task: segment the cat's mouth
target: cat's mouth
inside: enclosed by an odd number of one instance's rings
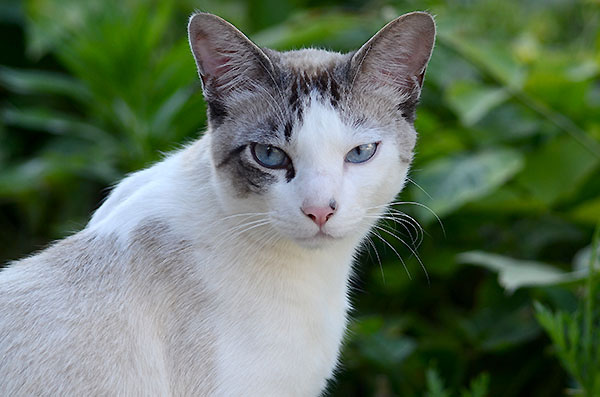
[[[296,240],[301,244],[313,248],[317,248],[327,244],[327,243],[339,240],[339,238],[332,235],[322,230],[320,230],[312,236],[306,237],[297,237]]]

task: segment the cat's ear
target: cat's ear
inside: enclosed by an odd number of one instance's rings
[[[430,14],[423,12],[413,12],[399,17],[389,23],[384,27],[356,52],[351,61],[351,68],[354,74],[354,86],[374,88],[382,87],[392,88],[398,92],[400,100],[418,100],[427,65],[433,49],[436,29],[434,20]]]
[[[241,32],[228,22],[217,16],[205,13],[196,13],[189,19],[188,30],[189,43],[205,90],[209,89],[221,94],[240,89],[247,88],[246,86],[257,82],[272,70],[273,66],[269,59],[262,50],[253,43]]]

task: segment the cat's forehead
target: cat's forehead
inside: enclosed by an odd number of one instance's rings
[[[338,107],[340,100],[347,91],[349,83],[349,69],[351,54],[341,54],[336,52],[314,49],[300,49],[281,53],[273,51],[266,52],[275,63],[281,87],[288,96],[288,104],[291,111],[296,113],[299,119],[302,120],[302,109],[316,92],[324,102],[329,102],[333,107]]]
[[[342,54],[335,52],[310,48],[283,52],[279,52],[267,50],[272,59],[274,58],[281,68],[295,74],[305,74],[309,76],[316,76],[328,71],[332,71],[348,62],[350,57],[349,54]]]

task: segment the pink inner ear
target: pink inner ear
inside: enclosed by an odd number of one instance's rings
[[[225,56],[216,48],[212,47],[204,35],[198,34],[196,38],[195,48],[196,54],[202,70],[202,75],[209,77],[220,77],[232,68],[229,63],[231,61],[231,57]]]

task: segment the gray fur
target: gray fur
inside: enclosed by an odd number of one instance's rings
[[[102,238],[85,231],[57,243],[37,256],[14,263],[2,272],[0,281],[0,341],[11,340],[10,346],[0,346],[2,373],[11,375],[0,381],[0,395],[29,395],[41,396],[75,395],[86,396],[113,395],[116,390],[138,390],[137,395],[181,395],[184,390],[162,390],[159,382],[153,384],[152,379],[171,379],[171,385],[186,385],[186,390],[194,390],[193,395],[211,395],[211,342],[214,333],[206,324],[204,330],[190,329],[196,322],[181,322],[189,317],[190,306],[181,307],[179,302],[195,302],[193,309],[200,320],[208,317],[211,303],[200,284],[190,277],[186,266],[189,244],[173,235],[162,222],[145,223],[134,232],[135,237],[129,245],[121,246],[114,238]],[[164,346],[163,355],[169,367],[156,367],[154,361],[144,359],[152,346]],[[114,308],[123,308],[122,301],[137,308],[135,317],[131,317],[131,312],[114,312]],[[129,368],[130,372],[114,376],[104,370],[110,368]],[[64,381],[47,381],[59,372]],[[140,330],[149,330],[142,343]],[[157,317],[158,313],[172,313],[168,316]],[[18,337],[13,333],[14,328],[19,330]],[[104,266],[87,266],[100,263]]]

